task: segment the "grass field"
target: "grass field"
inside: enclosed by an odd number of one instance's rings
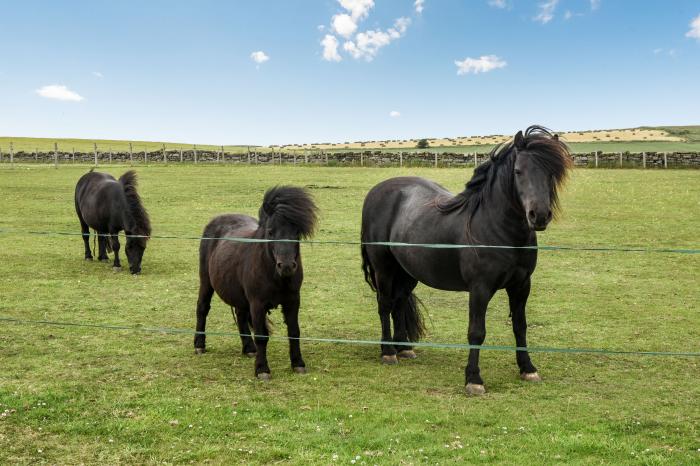
[[[394,366],[380,366],[378,347],[302,343],[309,374],[302,376],[291,374],[285,341],[273,340],[268,347],[272,382],[254,380],[252,361],[240,355],[240,341],[235,337],[209,336],[207,355],[194,356],[191,335],[152,334],[71,327],[30,326],[0,322],[0,463],[101,464],[129,463],[436,464],[698,464],[700,460],[700,367],[698,358],[532,353],[544,382],[531,386],[520,381],[512,352],[482,351],[481,370],[489,393],[479,399],[463,395],[465,350],[417,349],[419,359]],[[544,252],[540,253],[528,310],[530,346],[697,352],[700,335],[699,255],[640,253]],[[141,277],[112,272],[110,265],[84,262],[80,237],[34,236],[0,233],[0,317],[193,329],[197,286],[197,241],[152,239],[146,252]],[[409,174],[427,176],[457,191],[471,174],[470,170],[444,169],[192,166],[140,167],[141,194],[151,214],[155,235],[198,235],[212,215],[233,211],[256,214],[265,188],[281,182],[310,187],[322,211],[318,239],[358,240],[361,202],[370,187],[387,177]],[[563,217],[539,237],[542,244],[699,248],[700,171],[584,170],[576,170],[562,197]],[[300,319],[303,336],[375,339],[381,334],[373,296],[363,280],[357,246],[304,245],[302,249],[306,274]],[[0,168],[1,229],[79,232],[72,201],[74,183],[89,167],[20,166]],[[430,342],[466,342],[466,294],[435,291],[421,286],[416,291],[427,306]],[[486,344],[513,344],[505,295],[500,291],[489,307]],[[215,297],[207,330],[233,331],[231,311]],[[278,310],[271,314],[278,335],[286,332]],[[112,166],[108,170],[116,176],[127,168]]]

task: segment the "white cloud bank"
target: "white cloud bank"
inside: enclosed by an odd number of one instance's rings
[[[333,34],[326,34],[321,41],[323,60],[337,62],[342,60],[340,53],[338,36],[344,39],[342,50],[355,59],[363,59],[371,62],[377,55],[381,49],[404,35],[411,21],[408,17],[401,17],[395,20],[393,27],[386,30],[377,29],[358,32],[360,22],[368,17],[370,12],[375,5],[374,0],[338,0],[339,5],[346,11],[334,15],[331,19],[330,29]],[[417,13],[422,12],[425,0],[414,0],[414,7]]]
[[[538,5],[539,13],[532,20],[545,24],[551,21],[554,17],[554,12],[559,0],[550,0],[543,2]]]
[[[78,102],[84,100],[84,98],[75,92],[68,89],[65,85],[54,84],[52,85],[47,85],[40,88],[35,91],[39,96],[50,99],[64,101],[71,101]]]
[[[457,74],[459,75],[484,73],[507,66],[507,62],[495,55],[486,55],[478,58],[477,59],[468,57],[461,61],[457,60],[454,62],[458,69]]]
[[[255,51],[250,54],[250,58],[255,62],[258,64],[261,64],[268,61],[271,58],[262,51]]]
[[[693,38],[700,41],[700,14],[692,20],[690,24],[690,29],[685,35],[686,37]]]

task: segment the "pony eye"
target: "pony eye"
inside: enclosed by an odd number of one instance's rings
[[[522,171],[521,173],[521,170],[517,169],[514,171],[515,175],[521,175]]]

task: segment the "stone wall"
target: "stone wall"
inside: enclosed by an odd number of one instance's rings
[[[286,165],[305,164],[336,166],[426,166],[451,167],[472,167],[487,160],[488,154],[484,153],[478,154],[414,152],[385,152],[377,151],[288,153],[271,152],[229,153],[216,151],[188,150],[165,150],[146,153],[137,151],[131,155],[127,152],[98,152],[98,164],[118,163],[155,164],[187,162],[213,164],[219,163],[256,164],[282,164]],[[575,165],[580,167],[621,168],[700,168],[700,152],[678,152],[614,153],[593,152],[573,154]],[[74,163],[95,164],[95,152],[21,152],[13,153],[13,161],[19,163],[35,162],[64,165]],[[0,159],[0,163],[10,163],[10,154],[3,153]]]

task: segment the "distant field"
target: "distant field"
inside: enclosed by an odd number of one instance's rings
[[[0,464],[297,464],[301,465],[500,464],[698,464],[700,454],[699,358],[588,354],[532,354],[544,382],[533,386],[520,382],[513,352],[483,351],[480,362],[488,393],[479,399],[464,395],[465,350],[419,348],[418,359],[382,367],[378,346],[301,343],[310,374],[299,376],[291,373],[285,341],[273,340],[268,348],[273,380],[265,384],[254,379],[252,361],[240,355],[240,341],[232,336],[209,336],[207,355],[194,356],[191,336],[0,323]],[[544,251],[539,256],[528,307],[529,345],[633,350],[698,351],[699,255]],[[77,236],[37,236],[1,233],[0,316],[25,319],[193,329],[197,287],[197,241],[153,238],[145,252],[142,276],[112,272],[111,265],[84,261],[82,241]],[[358,240],[362,199],[374,184],[389,177],[409,174],[430,177],[454,191],[462,189],[471,169],[256,166],[139,166],[140,192],[151,215],[154,235],[198,236],[209,218],[225,211],[256,215],[264,190],[277,182],[310,187],[322,211],[318,240]],[[562,196],[563,217],[538,236],[542,244],[698,248],[700,170],[575,170]],[[302,245],[305,274],[300,317],[302,336],[375,339],[380,333],[375,297],[363,281],[357,245]],[[3,196],[0,229],[79,232],[72,200],[74,183],[89,167],[66,166],[56,170],[43,165],[0,165],[0,192]],[[426,306],[429,342],[467,342],[467,293],[443,292],[419,286],[416,292]],[[486,344],[512,345],[514,341],[504,292],[499,292],[488,308]],[[229,308],[214,297],[207,330],[229,332],[235,329]],[[271,313],[277,335],[287,334],[279,310]],[[126,165],[100,168],[118,176]]]
[[[654,151],[652,152],[700,151],[700,126],[676,126],[672,127],[640,128],[620,130],[605,130],[562,133],[562,138],[567,141],[574,152],[590,152],[594,151],[615,152],[626,151],[633,152]],[[16,151],[52,151],[56,142],[61,151],[91,152],[94,148],[93,144],[97,143],[99,151],[128,151],[130,141],[50,138],[18,138],[5,136],[0,138],[0,151],[8,154],[10,141]],[[343,152],[347,151],[378,150],[392,152],[399,151],[415,151],[416,140],[404,140],[400,141],[379,141],[346,143],[267,146],[224,145],[224,150],[229,153],[238,153],[247,151],[248,147],[262,151],[279,150],[291,152],[317,151],[321,150]],[[488,152],[498,143],[508,140],[510,136],[495,135],[463,137],[450,139],[444,138],[429,139],[430,145],[429,151],[438,152],[468,153],[475,152],[483,153]],[[169,150],[192,149],[193,144],[162,142],[132,141],[132,147],[135,152],[162,150],[164,144]],[[199,150],[219,150],[222,146],[210,145],[196,145]]]

